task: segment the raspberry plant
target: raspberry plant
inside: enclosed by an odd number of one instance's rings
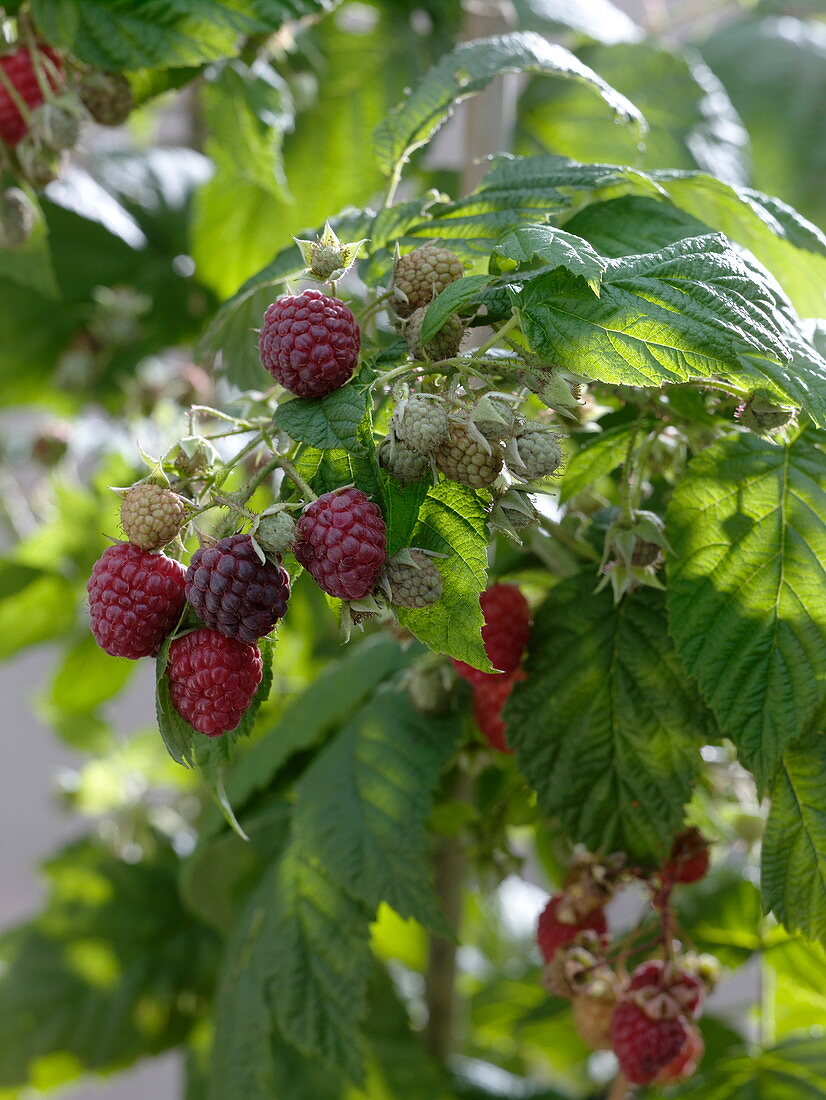
[[[776,1095],[795,1100],[826,1092],[826,1044],[814,1026],[826,1011],[824,480],[826,239],[813,222],[825,214],[810,158],[823,112],[808,117],[804,138],[772,114],[797,78],[802,103],[821,25],[762,3],[685,52],[667,48],[611,6],[518,4],[518,29],[453,45],[471,7],[456,2],[103,4],[6,3],[1,61],[0,391],[6,404],[48,404],[51,418],[10,418],[1,498],[9,548],[0,564],[0,657],[50,640],[63,648],[39,708],[81,759],[63,794],[71,808],[93,819],[88,836],[53,857],[45,912],[5,936],[0,947],[0,1093],[20,1096],[177,1047],[186,1054],[187,1095],[208,1100],[481,1100],[522,1094],[555,1100]],[[468,148],[462,176],[438,160],[442,126],[475,133],[476,95],[511,73],[522,74],[513,128],[488,149]],[[134,676],[154,728],[121,742],[109,706]],[[760,74],[776,91],[755,123],[753,76],[736,60],[774,35],[779,63]],[[778,174],[762,125],[806,161],[806,180]],[[190,134],[189,148],[145,147],[159,118]],[[28,502],[16,479],[21,459],[38,471]],[[134,119],[117,148],[95,128]],[[739,995],[761,1026],[725,1009]]]

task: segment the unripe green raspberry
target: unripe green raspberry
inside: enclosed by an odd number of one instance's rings
[[[380,466],[392,477],[403,484],[408,484],[419,480],[425,475],[429,468],[428,458],[415,452],[404,444],[396,437],[395,432],[391,430],[387,437],[380,444],[377,451],[377,458]]]
[[[121,506],[121,525],[130,543],[144,550],[157,550],[166,545],[174,539],[185,522],[185,506],[182,498],[170,490],[154,483],[145,483],[133,487],[126,493]]]
[[[459,317],[455,314],[448,318],[444,325],[426,345],[422,345],[420,338],[421,329],[428,307],[421,307],[412,314],[404,330],[404,335],[411,353],[415,359],[436,361],[452,358],[458,354],[466,330]]]
[[[443,443],[449,434],[450,426],[447,413],[442,399],[435,395],[423,394],[415,394],[397,404],[391,423],[397,438],[407,447],[421,455],[430,455]]]
[[[83,77],[79,88],[81,100],[95,121],[105,126],[120,126],[127,120],[133,107],[133,95],[128,79],[122,75],[99,72],[92,72]]]
[[[470,422],[485,439],[491,442],[496,442],[508,439],[512,436],[516,425],[516,417],[510,404],[505,400],[486,395],[478,402],[470,416]]]
[[[735,415],[745,427],[755,434],[763,436],[778,430],[788,424],[795,417],[795,410],[776,405],[769,401],[755,394],[737,409]]]
[[[563,456],[558,436],[550,430],[536,424],[526,424],[517,433],[507,448],[508,463],[515,472],[529,481],[549,476],[557,471],[562,462]]]
[[[12,187],[4,190],[0,196],[0,247],[9,248],[18,248],[25,244],[33,230],[36,216],[34,205],[22,189]]]
[[[75,146],[80,134],[82,107],[76,103],[67,103],[68,97],[64,97],[61,103],[53,102],[46,102],[31,115],[31,131],[47,150],[57,153]]]
[[[296,523],[286,510],[282,510],[272,514],[263,516],[254,532],[254,538],[267,554],[282,554],[291,549],[294,540]]]
[[[428,305],[443,289],[464,275],[461,260],[449,250],[435,245],[425,245],[400,257],[395,264],[392,286],[396,293],[393,306],[400,317],[409,317],[415,310]]]
[[[401,551],[387,562],[385,568],[385,578],[390,588],[392,604],[405,608],[425,608],[433,605],[440,599],[443,591],[443,583],[441,575],[432,558],[420,550],[406,549]]]
[[[494,443],[485,448],[483,444],[472,438],[464,424],[457,423],[452,426],[448,439],[435,454],[437,466],[446,477],[474,488],[482,488],[490,486],[502,470],[503,460],[501,449]]]
[[[421,713],[427,715],[444,714],[450,707],[453,695],[454,679],[447,665],[442,662],[435,663],[427,659],[427,662],[414,665],[405,676],[402,682],[414,707]]]

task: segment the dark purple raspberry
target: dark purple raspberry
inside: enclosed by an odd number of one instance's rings
[[[350,379],[357,365],[360,346],[360,329],[351,311],[344,302],[327,296],[315,289],[310,289],[297,296],[284,296],[267,307],[259,337],[259,348],[262,364],[282,386],[301,397],[319,398],[341,387]]]
[[[236,727],[250,704],[262,677],[262,660],[258,647],[232,639],[213,629],[201,628],[176,639],[170,646],[167,670],[171,699],[180,716],[198,731],[210,737],[218,736]]]
[[[185,603],[185,569],[180,563],[161,554],[151,553],[125,542],[109,546],[94,566],[87,586],[92,631],[98,644],[110,655],[134,659],[156,655],[163,640],[177,624]]]
[[[294,552],[299,563],[304,566],[322,589],[330,595],[346,600],[360,599],[372,592],[380,576],[386,557],[386,528],[380,509],[360,490],[350,487],[322,495],[305,509],[297,523]]]
[[[186,598],[206,625],[239,642],[254,643],[259,638],[270,633],[274,626],[285,614],[290,593],[289,574],[279,565],[260,560],[249,534],[238,533],[217,541],[215,546],[200,549],[194,553],[186,573]]]

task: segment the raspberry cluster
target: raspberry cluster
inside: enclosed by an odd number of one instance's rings
[[[537,941],[544,963],[543,984],[552,995],[571,999],[575,1027],[592,1049],[613,1049],[623,1075],[632,1085],[663,1084],[691,1076],[703,1054],[703,1042],[696,1025],[707,993],[719,977],[719,964],[710,956],[697,956],[680,951],[672,938],[669,891],[676,883],[696,881],[708,867],[708,844],[695,828],[676,835],[670,855],[661,868],[649,872],[627,867],[619,854],[604,861],[587,853],[578,859],[567,874],[562,892],[550,898],[538,920]],[[626,956],[640,953],[636,946],[623,950],[624,945],[639,943],[636,929],[623,941],[613,944],[604,907],[623,883],[636,878],[647,883],[653,906],[663,917],[657,955],[638,963],[629,974],[623,966]],[[704,868],[697,860],[705,856]]]
[[[510,584],[498,583],[488,588],[479,598],[485,622],[481,632],[486,654],[498,673],[485,673],[462,661],[453,660],[454,667],[460,676],[469,682],[473,689],[474,715],[480,730],[490,746],[500,751],[508,752],[505,725],[501,717],[503,709],[516,682],[525,678],[521,665],[530,635],[531,620],[530,607],[518,587]]]

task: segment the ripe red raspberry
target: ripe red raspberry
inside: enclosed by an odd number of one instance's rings
[[[683,831],[675,836],[670,855],[663,867],[662,873],[664,878],[672,883],[688,884],[702,879],[708,871],[710,859],[709,850],[709,842],[705,839],[697,828],[692,827]]]
[[[474,717],[481,732],[491,747],[505,753],[512,752],[507,742],[506,733],[506,725],[502,717],[502,712],[516,681],[525,680],[525,673],[518,667],[513,673],[498,675],[487,675],[485,681],[475,684],[473,690],[473,703]]]
[[[306,508],[297,523],[294,553],[300,564],[306,568],[319,586],[330,595],[346,600],[360,599],[372,592],[380,576],[386,557],[386,528],[380,509],[360,490],[351,487],[324,494]]]
[[[87,587],[92,631],[98,644],[110,655],[135,659],[156,654],[162,642],[178,622],[185,603],[185,569],[180,563],[161,554],[154,554],[124,542],[108,547],[93,568]]]
[[[676,965],[657,958],[640,964],[634,971],[626,989],[626,993],[640,992],[637,1003],[646,1004],[655,1013],[662,1010],[658,1000],[660,994],[664,994],[673,1001],[681,1014],[696,1017],[700,1014],[705,991],[703,983],[698,976],[681,969]]]
[[[661,1071],[679,1056],[690,1037],[690,1024],[681,1016],[663,1019],[652,1019],[632,1000],[621,1000],[614,1011],[611,1032],[613,1048],[623,1072],[631,1083],[641,1085],[653,1081]]]
[[[0,66],[19,97],[30,110],[44,103],[45,97],[37,78],[32,55],[28,46],[21,45],[11,52],[0,58]],[[8,146],[16,146],[28,131],[29,125],[3,83],[0,83],[0,138]],[[63,83],[64,75],[58,54],[45,45],[38,48],[40,63],[48,83],[54,90]]]
[[[540,915],[537,928],[537,942],[545,962],[549,963],[561,946],[573,940],[579,932],[587,930],[594,932],[601,936],[607,933],[608,927],[604,910],[600,906],[573,920],[562,920],[563,915],[567,918],[567,899],[564,894],[552,896]]]
[[[177,711],[193,728],[210,737],[217,736],[235,728],[249,705],[262,678],[262,659],[257,646],[243,643],[210,628],[200,628],[177,639],[170,645],[167,669],[171,699]]]
[[[679,1054],[660,1071],[653,1081],[664,1084],[689,1077],[695,1072],[704,1052],[704,1043],[701,1035],[696,1026],[690,1025],[688,1031],[688,1036]]]
[[[281,385],[300,397],[319,398],[341,387],[350,379],[357,365],[360,346],[360,329],[351,311],[344,302],[327,296],[315,289],[310,289],[297,296],[283,296],[267,308],[259,337],[259,347],[262,364]]]
[[[241,642],[251,643],[268,634],[285,613],[290,593],[289,575],[280,565],[261,561],[248,534],[238,533],[220,540],[212,547],[201,548],[194,553],[186,573],[186,598],[207,626]]]
[[[481,594],[480,601],[485,623],[482,629],[482,635],[485,651],[493,666],[505,674],[513,672],[520,664],[529,640],[531,619],[529,604],[516,585],[499,583],[493,585]],[[453,660],[457,673],[474,685],[483,683],[492,674],[481,672],[464,662]]]

